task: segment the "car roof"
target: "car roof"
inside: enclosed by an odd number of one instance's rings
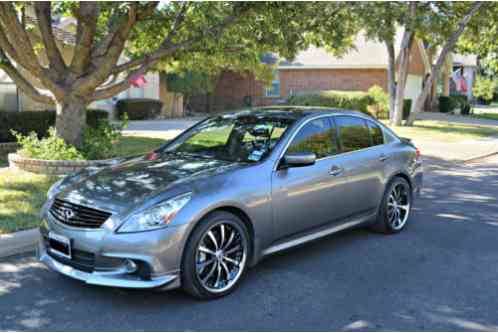
[[[346,115],[365,116],[371,118],[367,114],[357,111],[342,109],[326,107],[302,106],[271,106],[269,107],[264,107],[254,108],[249,111],[253,114],[259,114],[269,116],[273,115],[286,116],[290,118],[297,119],[303,118],[314,115]]]

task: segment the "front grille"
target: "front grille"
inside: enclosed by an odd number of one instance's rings
[[[56,198],[49,211],[54,218],[59,222],[73,227],[90,228],[100,228],[103,223],[112,215],[110,213],[83,206],[59,199]]]
[[[50,246],[47,238],[44,237],[46,247],[48,249],[47,253],[53,258],[59,262],[63,264],[84,272],[91,273],[94,271],[95,263],[95,256],[93,253],[75,249],[73,248],[71,252],[71,259],[66,258],[53,253],[50,250]]]

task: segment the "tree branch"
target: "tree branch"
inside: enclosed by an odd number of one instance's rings
[[[208,35],[212,34],[217,37],[228,27],[241,17],[249,13],[249,9],[245,8],[243,12],[238,15],[231,15],[225,18],[221,23],[201,32],[196,36],[185,41],[174,44],[170,43],[170,36],[167,36],[158,49],[150,54],[127,62],[120,65],[115,66],[111,73],[117,73],[125,71],[137,66],[144,65],[151,66],[162,58],[171,55],[179,49],[183,49],[188,50]]]
[[[97,59],[95,59],[92,63],[94,71],[88,75],[78,80],[77,84],[82,92],[91,91],[103,83],[112,72],[112,68],[117,62],[123,50],[126,41],[132,28],[136,22],[137,16],[137,3],[131,3],[126,17],[122,15],[120,23],[116,25],[115,31],[111,35],[111,39],[107,48],[102,56],[93,57]],[[99,50],[102,45],[98,46],[97,53],[102,52],[102,50]]]
[[[2,50],[0,50],[0,68],[6,72],[7,74],[15,83],[21,90],[34,100],[42,103],[51,105],[55,104],[54,100],[51,96],[45,95],[40,92],[15,68]]]
[[[118,83],[113,84],[108,86],[104,88],[98,89],[93,93],[91,99],[92,101],[110,98],[129,88],[131,84],[130,81],[134,76],[139,75],[143,75],[149,70],[149,65],[144,65],[139,68],[129,73],[123,80]]]
[[[74,54],[70,66],[71,72],[78,74],[82,74],[91,62],[91,55],[93,40],[96,30],[96,26],[99,8],[95,2],[81,2],[76,12],[76,16],[78,21],[77,28],[76,42],[74,50]]]
[[[38,20],[38,24],[42,39],[44,44],[47,57],[49,61],[50,67],[55,68],[60,75],[64,70],[66,66],[59,50],[56,43],[53,32],[52,27],[51,10],[51,6],[50,2],[36,2],[34,5],[36,15]]]

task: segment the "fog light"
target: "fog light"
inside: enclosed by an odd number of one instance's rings
[[[127,259],[125,263],[125,268],[127,273],[133,273],[137,270],[137,266],[135,262],[129,259]]]

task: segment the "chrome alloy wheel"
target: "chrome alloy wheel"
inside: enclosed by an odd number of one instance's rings
[[[410,190],[406,185],[402,183],[398,183],[393,187],[391,192],[389,195],[387,205],[387,214],[389,223],[394,230],[400,230],[406,223],[408,219],[410,211],[411,205],[410,201],[411,197],[409,192]]]
[[[238,280],[242,274],[245,268],[247,256],[248,242],[243,232],[238,225],[229,221],[224,221],[214,225],[203,235],[197,249],[196,256],[196,271],[198,280],[207,291],[214,293],[221,293],[231,288]]]

